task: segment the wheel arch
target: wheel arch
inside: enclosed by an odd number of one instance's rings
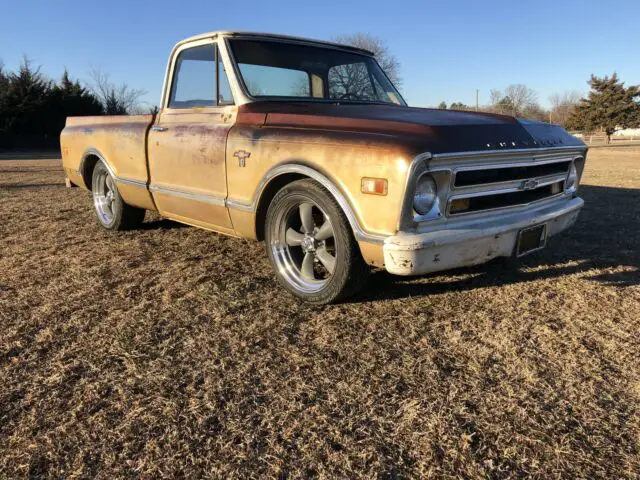
[[[352,206],[347,197],[342,191],[328,176],[316,169],[300,163],[280,164],[267,172],[259,184],[255,203],[255,228],[257,240],[263,240],[267,209],[272,200],[279,190],[288,184],[296,180],[308,178],[316,181],[324,187],[334,198],[346,216],[356,240],[362,240],[374,243],[383,243],[384,236],[367,233],[362,228]]]
[[[84,152],[80,165],[79,171],[83,179],[84,184],[88,190],[92,190],[92,179],[93,171],[98,162],[102,162],[115,180],[117,177],[112,167],[101,153],[96,148],[90,148]]]

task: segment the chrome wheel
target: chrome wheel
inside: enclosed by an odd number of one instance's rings
[[[116,203],[116,192],[113,180],[107,171],[100,171],[99,173],[93,181],[93,198],[96,211],[101,222],[106,225],[110,225],[114,219]]]
[[[316,292],[322,289],[330,279],[336,269],[336,245],[333,226],[329,217],[318,205],[308,199],[299,199],[290,198],[287,207],[281,210],[276,223],[277,231],[271,246],[274,260],[277,268],[287,282],[300,291],[309,293]]]

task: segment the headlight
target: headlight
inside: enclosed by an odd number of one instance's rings
[[[574,161],[572,163],[569,172],[565,181],[565,191],[571,193],[577,191],[578,181],[578,176]]]
[[[420,215],[425,215],[432,209],[437,197],[437,188],[434,179],[429,175],[424,174],[418,179],[414,195],[413,204],[414,210]]]

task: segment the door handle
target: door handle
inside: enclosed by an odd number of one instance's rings
[[[169,129],[166,127],[164,127],[155,125],[151,127],[151,130],[159,132],[163,132]]]

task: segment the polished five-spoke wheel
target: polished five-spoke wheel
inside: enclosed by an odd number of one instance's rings
[[[113,221],[115,205],[115,187],[112,179],[107,170],[100,170],[93,183],[93,198],[96,211],[103,223],[109,224]]]
[[[135,228],[141,224],[144,218],[145,213],[144,209],[134,207],[124,202],[119,192],[114,179],[106,165],[100,161],[95,166],[92,174],[91,191],[92,189],[94,207],[98,221],[103,228],[110,230],[122,230]]]
[[[275,246],[275,256],[281,268],[299,288],[309,291],[318,291],[334,272],[336,265],[336,252],[333,228],[329,217],[316,204],[309,201],[304,201],[298,205],[292,204],[283,221],[280,231],[280,241]]]
[[[267,213],[265,233],[268,253],[281,283],[298,297],[314,303],[329,303],[349,295],[361,286],[368,272],[368,268],[362,259],[349,225],[342,211],[333,198],[322,186],[311,180],[300,180],[284,187],[273,200]]]

